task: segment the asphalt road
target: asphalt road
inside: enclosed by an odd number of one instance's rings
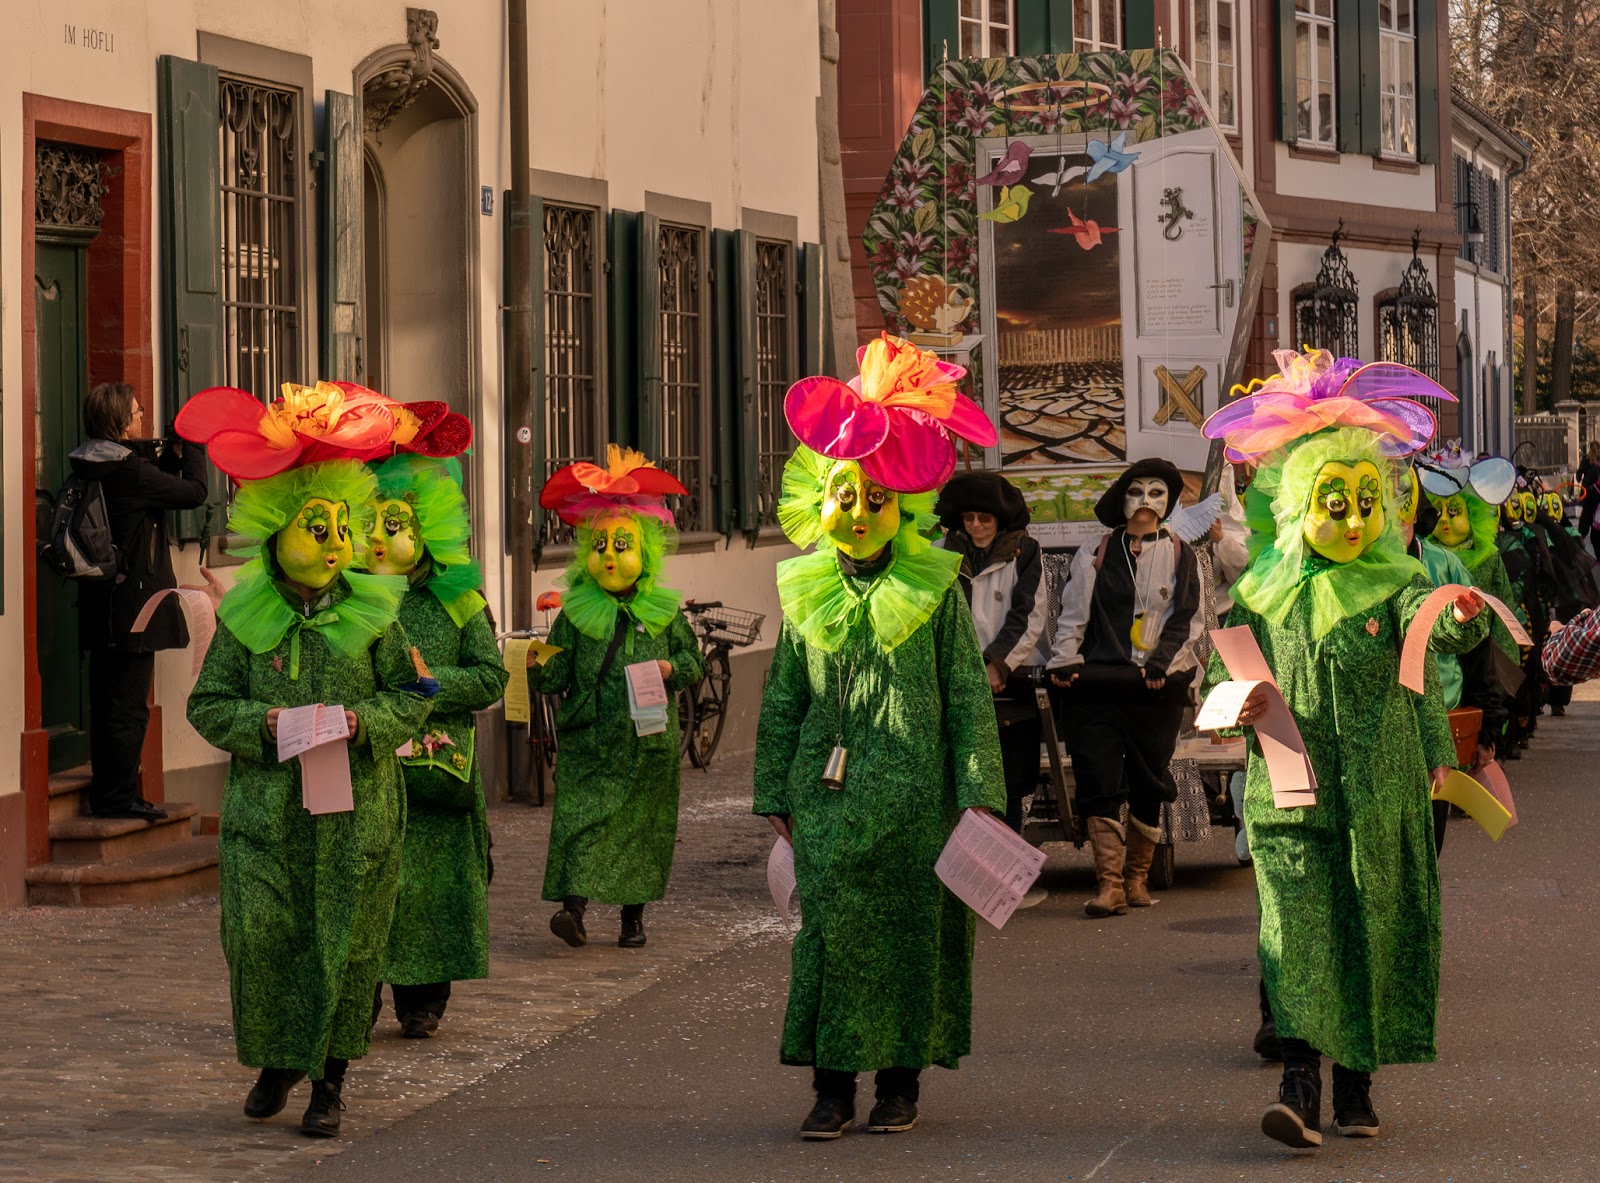
[[[1256,1025],[1253,874],[1233,861],[1231,835],[1179,849],[1178,882],[1152,910],[1097,922],[1080,914],[1091,879],[1084,855],[1058,851],[1045,873],[1051,897],[998,932],[979,926],[974,1053],[958,1072],[926,1072],[919,1127],[899,1136],[852,1132],[832,1143],[801,1143],[796,1130],[810,1103],[807,1074],[775,1060],[787,982],[787,936],[775,926],[676,974],[481,1081],[315,1166],[306,1178],[381,1182],[653,1179],[713,1183],[755,1180],[947,1180],[1249,1181],[1502,1180],[1584,1183],[1600,1180],[1596,973],[1600,968],[1596,849],[1600,846],[1600,702],[1576,702],[1565,719],[1543,721],[1530,755],[1510,767],[1522,821],[1496,846],[1468,821],[1454,820],[1443,860],[1445,935],[1438,1064],[1385,1068],[1373,1095],[1385,1132],[1376,1140],[1341,1140],[1324,1103],[1328,1142],[1319,1153],[1291,1153],[1259,1134],[1260,1110],[1274,1098],[1278,1067],[1261,1065],[1248,1046]],[[750,909],[765,907],[762,882],[751,882]]]

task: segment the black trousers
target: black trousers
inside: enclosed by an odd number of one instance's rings
[[[903,1068],[884,1068],[875,1073],[875,1095],[880,1100],[890,1096],[901,1097],[915,1104],[920,1098],[919,1069]],[[818,1098],[854,1100],[857,1073],[813,1067],[813,1086]]]
[[[1005,821],[1016,833],[1021,833],[1023,800],[1036,789],[1039,779],[1042,723],[1036,711],[1032,715],[1002,720],[999,727],[999,736],[1007,798]]]
[[[110,648],[96,648],[89,651],[89,739],[92,780],[88,795],[91,810],[103,811],[127,808],[139,795],[140,759],[149,720],[148,696],[153,682],[154,654],[133,652]]]
[[[1082,817],[1117,818],[1125,801],[1132,817],[1151,828],[1159,825],[1161,804],[1176,799],[1177,790],[1168,768],[1174,752],[1194,672],[1190,670],[1167,678],[1160,691],[1142,687],[1121,691],[1078,685],[1060,692],[1057,709],[1065,744],[1072,759],[1078,811]]]
[[[420,985],[409,985],[391,984],[397,1018],[410,1014],[429,1012],[438,1017],[444,1016],[451,993],[451,982],[443,982]]]

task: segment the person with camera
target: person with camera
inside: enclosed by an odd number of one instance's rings
[[[92,781],[87,796],[89,811],[95,817],[158,820],[166,813],[140,796],[141,754],[149,719],[148,700],[153,681],[155,651],[187,646],[188,630],[175,597],[159,606],[143,633],[132,634],[132,624],[149,599],[159,591],[175,587],[166,511],[196,508],[204,503],[208,492],[204,451],[178,442],[142,439],[143,411],[131,385],[111,381],[89,391],[83,409],[84,443],[69,455],[73,473],[82,483],[99,482],[119,560],[115,577],[79,583],[79,644],[89,655],[89,735]]]

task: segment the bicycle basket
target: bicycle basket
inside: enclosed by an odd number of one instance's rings
[[[764,614],[733,608],[717,608],[704,613],[699,621],[706,639],[722,641],[737,647],[748,646],[759,640],[764,619]]]

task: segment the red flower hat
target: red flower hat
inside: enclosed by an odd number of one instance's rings
[[[604,510],[615,509],[654,516],[670,527],[675,520],[663,501],[667,495],[688,495],[688,490],[672,475],[654,466],[639,452],[610,443],[607,447],[607,466],[603,468],[590,462],[579,462],[560,469],[550,477],[540,492],[540,505],[571,525],[580,525]]]

